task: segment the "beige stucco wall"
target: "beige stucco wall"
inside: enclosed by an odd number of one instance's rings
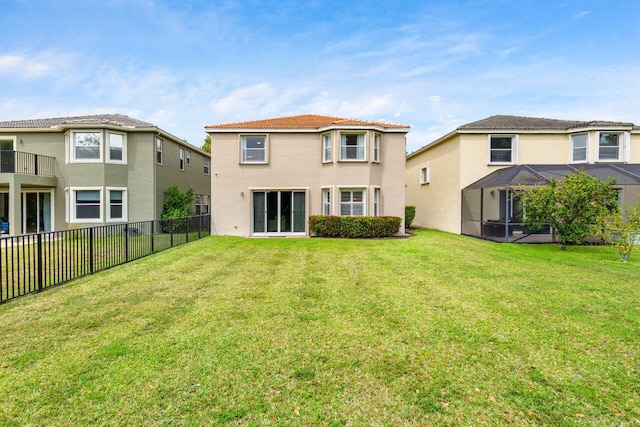
[[[630,154],[630,163],[640,163],[640,131],[636,131],[631,133],[630,138],[630,147],[631,145]]]
[[[332,214],[339,214],[339,188],[363,188],[367,189],[366,202],[366,214],[371,215],[373,211],[373,189],[379,186],[381,193],[381,214],[404,217],[404,189],[405,133],[381,133],[381,154],[379,163],[371,163],[373,131],[367,131],[367,152],[365,161],[351,162],[339,162],[340,131],[335,129],[332,133],[333,149],[333,162],[322,163],[322,145],[320,133],[254,132],[258,135],[268,135],[268,164],[240,164],[240,136],[252,133],[212,133],[212,167],[211,172],[212,234],[250,236],[252,227],[251,221],[252,191],[257,189],[274,190],[306,190],[306,216],[322,214],[322,188],[330,188],[332,192]]]
[[[406,165],[406,204],[416,206],[416,214],[413,226],[432,228],[458,233],[460,229],[460,193],[454,189],[460,188],[460,137],[455,135],[449,140],[407,160]],[[420,184],[420,170],[425,167],[429,167],[430,177],[430,182],[426,184]]]
[[[407,205],[416,205],[416,217],[413,225],[460,233],[461,221],[461,190],[476,181],[494,171],[512,165],[492,165],[488,163],[488,134],[457,133],[435,145],[407,159],[406,170],[406,188]],[[521,133],[518,136],[517,160],[512,164],[570,164],[570,133]],[[640,163],[640,133],[631,133],[629,163]],[[587,130],[589,137],[588,154],[590,164],[595,162],[597,150],[596,130]],[[425,166],[429,166],[431,179],[429,184],[419,184],[419,170]],[[502,134],[514,134],[506,132]]]

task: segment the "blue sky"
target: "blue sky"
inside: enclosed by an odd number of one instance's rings
[[[586,120],[596,119],[640,122],[640,1],[539,0],[415,1],[187,1],[132,0],[70,1],[0,0],[0,121],[104,113],[120,113],[150,122],[198,146],[202,143],[204,125],[298,114],[313,113],[412,125],[406,148],[411,152],[467,122],[498,114]]]

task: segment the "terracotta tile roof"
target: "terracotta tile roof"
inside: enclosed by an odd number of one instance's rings
[[[307,114],[294,116],[274,118],[258,120],[205,126],[205,129],[318,129],[332,125],[339,126],[374,126],[381,127],[385,129],[409,129],[411,126],[404,125],[360,120],[318,115]]]
[[[117,114],[103,114],[101,115],[93,115],[69,117],[38,119],[33,119],[13,121],[8,121],[0,122],[0,128],[5,128],[22,129],[29,128],[40,129],[60,126],[87,125],[107,125],[128,128],[156,128],[156,126],[150,123],[128,117],[128,116]]]
[[[496,115],[481,120],[465,124],[457,128],[459,130],[503,130],[507,131],[528,130],[541,130],[566,131],[570,129],[596,127],[630,127],[637,129],[634,123],[606,121],[578,121],[528,117],[501,115]]]

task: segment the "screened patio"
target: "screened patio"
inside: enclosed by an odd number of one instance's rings
[[[500,242],[541,243],[554,241],[553,231],[548,225],[537,229],[530,229],[520,222],[523,209],[518,190],[521,186],[546,185],[552,178],[559,179],[582,168],[589,174],[604,180],[611,178],[616,180],[615,188],[619,190],[620,205],[632,205],[638,202],[640,193],[640,164],[584,164],[582,165],[519,165],[498,170],[475,182],[462,190],[462,219],[461,230],[462,234]]]

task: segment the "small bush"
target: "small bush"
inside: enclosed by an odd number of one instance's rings
[[[310,217],[309,224],[311,233],[319,237],[363,238],[371,238],[390,237],[398,233],[402,219],[398,217],[390,216],[377,217],[367,216],[348,217],[336,216],[315,215]]]
[[[414,206],[405,206],[405,228],[410,228],[413,221],[415,217],[416,211],[416,207]]]

